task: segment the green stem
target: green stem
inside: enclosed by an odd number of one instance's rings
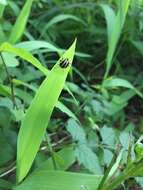
[[[15,108],[18,108],[16,103],[14,89],[12,78],[9,72],[3,57],[2,53],[1,52],[0,56],[5,69],[5,71],[7,75],[8,80],[10,84],[11,92],[11,96],[13,104],[14,109]]]

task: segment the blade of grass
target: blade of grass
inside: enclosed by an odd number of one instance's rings
[[[104,77],[105,78],[107,78],[108,75],[110,70],[113,63],[113,58],[116,48],[118,42],[122,31],[122,29],[124,25],[126,17],[131,0],[121,0],[120,6],[116,16],[115,19],[114,24],[112,26],[114,27],[108,31],[108,35],[109,33],[110,32],[110,34],[108,38],[108,50],[106,60],[106,71]],[[105,19],[109,21],[110,17],[109,17]],[[105,14],[105,16],[110,16],[107,14]],[[107,29],[109,30],[109,27]]]
[[[18,183],[22,181],[23,179],[27,174],[33,162],[45,132],[47,126],[54,108],[58,100],[58,98],[64,86],[65,81],[71,65],[64,69],[59,66],[59,61],[58,61],[41,85],[36,94],[29,108],[21,125],[20,131],[18,136],[17,153],[17,181]],[[70,60],[71,63],[72,61],[74,56],[75,50],[76,40],[75,40],[71,47],[66,51],[62,57],[62,58],[66,58]]]
[[[23,34],[25,29],[25,27],[27,23],[28,19],[31,9],[33,1],[34,0],[27,0],[24,5],[21,11],[19,16],[18,17],[14,25],[10,34],[9,41],[9,42],[14,44],[15,43],[18,41],[19,41]]]
[[[107,29],[108,41],[110,41],[112,36],[111,35],[112,31],[114,27],[115,21],[116,16],[114,11],[110,6],[105,4],[101,4],[101,8],[103,9],[105,16],[105,17],[107,24]]]
[[[63,14],[59,14],[61,15],[58,15],[52,18],[45,26],[41,34],[40,38],[44,35],[49,28],[54,25],[65,20],[69,20],[70,19],[75,21],[78,22],[82,23],[84,26],[86,25],[84,21],[81,19],[75,16],[71,15]]]

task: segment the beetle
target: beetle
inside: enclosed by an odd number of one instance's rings
[[[59,64],[61,68],[67,68],[68,67],[70,63],[68,59],[61,59]]]

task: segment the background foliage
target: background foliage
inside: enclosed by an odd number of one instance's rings
[[[61,184],[61,190],[68,189],[96,190],[102,175],[107,179],[102,181],[108,186],[102,190],[116,189],[119,184],[121,189],[143,189],[142,145],[140,137],[143,131],[143,105],[142,101],[143,75],[142,67],[143,45],[142,41],[143,23],[143,4],[142,0],[91,0],[87,1],[75,0],[30,0],[24,1],[0,0],[0,65],[0,189],[11,189],[15,187],[17,139],[21,123],[29,106],[34,96],[45,77],[61,56],[71,43],[77,36],[77,41],[75,57],[68,78],[58,102],[54,104],[55,108],[49,123],[48,127],[30,171],[33,175],[29,177],[20,185],[15,188],[18,190],[52,188],[54,180],[58,180],[57,184]],[[50,92],[54,94],[57,87],[56,79]],[[33,148],[32,133],[26,129],[25,133],[31,134],[31,141],[27,141],[27,144],[32,143]],[[75,177],[72,172],[82,174]],[[116,185],[112,184],[112,179],[115,179]],[[59,169],[59,174],[53,170]],[[40,114],[36,119],[40,120]],[[120,175],[124,180],[120,181]],[[46,100],[51,101],[47,96]],[[139,143],[139,147],[134,151]],[[103,189],[98,186],[98,190]],[[34,183],[38,180],[38,184]]]

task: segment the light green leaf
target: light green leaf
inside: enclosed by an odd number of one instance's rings
[[[101,4],[101,8],[103,9],[105,16],[105,17],[107,24],[107,31],[108,37],[108,41],[109,43],[112,37],[112,31],[114,27],[115,21],[116,16],[114,11],[109,5],[105,4]]]
[[[15,55],[11,54],[13,53],[3,52],[2,55],[5,63],[7,67],[15,67],[19,65],[19,63],[17,59],[16,60]]]
[[[48,75],[41,85],[36,94],[29,108],[26,113],[25,117],[22,123],[18,137],[17,154],[17,181],[20,182],[26,175],[31,167],[42,140],[44,134],[52,113],[54,108],[57,103],[60,94],[64,86],[65,81],[68,73],[70,69],[70,65],[66,68],[64,69],[59,66],[59,60],[49,73]],[[66,59],[65,58],[69,59],[70,63],[72,63],[75,51],[76,40],[74,42],[70,48],[66,51],[62,57],[62,58]]]
[[[114,78],[109,78],[105,80],[104,81],[102,85],[104,88],[110,89],[119,87],[123,87],[126,88],[131,89],[137,93],[135,94],[137,94],[142,98],[143,98],[143,94],[136,88],[128,81],[124,79],[118,78],[116,78],[112,77]]]
[[[67,130],[71,135],[74,140],[82,143],[86,143],[86,136],[84,131],[82,127],[80,126],[79,125],[75,120],[71,119],[69,119],[67,125],[66,130],[67,128]]]
[[[21,48],[27,50],[27,51],[31,51],[42,48],[46,48],[50,51],[54,52],[58,52],[62,50],[59,48],[58,48],[50,43],[49,42],[41,41],[31,40],[33,41],[27,41],[16,44],[15,47]]]
[[[66,50],[64,49],[59,48],[52,44],[48,42],[35,40],[31,40],[33,41],[27,41],[16,44],[15,47],[24,49],[28,51],[32,51],[42,48],[47,49],[48,52],[57,52],[59,54],[63,53]],[[74,54],[80,57],[86,57],[84,58],[88,57],[87,58],[91,57],[91,55],[85,53],[77,52]]]
[[[100,175],[102,174],[102,172],[99,162],[97,155],[85,144],[80,144],[76,147],[75,152],[75,154],[80,164],[84,164],[82,165],[91,172],[95,174]]]
[[[114,24],[110,25],[110,26],[114,27],[112,29],[108,27],[107,29],[109,30],[108,33],[109,34],[110,32],[110,37],[108,39],[108,50],[106,60],[106,72],[104,78],[106,78],[107,77],[113,62],[113,58],[116,48],[118,42],[122,31],[122,29],[124,25],[126,17],[131,0],[122,0],[120,4],[119,9],[115,18]],[[108,20],[107,24],[108,22],[109,24],[110,20],[109,14],[106,14],[104,15],[109,17],[106,17],[106,20]]]
[[[110,128],[106,126],[104,126],[100,131],[101,136],[104,144],[108,145],[112,147],[114,147],[116,141],[115,130],[114,132],[113,128]]]
[[[56,105],[56,107],[62,111],[62,112],[66,113],[69,117],[73,118],[73,119],[78,121],[78,119],[74,113],[66,106],[61,102],[58,101]]]
[[[25,50],[20,48],[17,48],[8,43],[3,43],[0,47],[0,52],[5,52],[14,53],[16,55],[29,62],[34,66],[37,68],[46,75],[49,73],[48,69],[47,69],[43,66],[42,65],[32,54]]]
[[[46,169],[42,169],[44,170],[40,170],[34,173],[28,178],[20,185],[17,187],[13,189],[16,190],[97,190],[98,184],[100,183],[101,177],[101,176],[85,174],[80,174],[68,172],[60,171],[49,171]]]
[[[6,96],[10,97],[11,95],[11,93],[10,88],[4,85],[0,84],[0,95]]]
[[[109,177],[110,177],[115,174],[115,173],[118,169],[120,164],[123,157],[123,151],[125,150],[122,149],[117,157],[117,158],[109,173],[108,176]]]
[[[33,1],[34,0],[26,0],[26,1],[20,13],[20,14],[17,19],[14,25],[10,34],[9,41],[9,42],[14,44],[15,43],[18,41],[19,41],[23,34],[25,29],[25,27],[27,23],[28,18],[30,13]]]

